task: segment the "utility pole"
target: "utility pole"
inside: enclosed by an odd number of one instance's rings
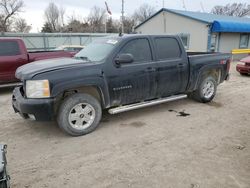
[[[162,1],[162,5],[163,7],[161,8],[165,8],[165,0]]]
[[[183,8],[184,10],[188,10],[186,8],[185,1],[186,0],[182,0]]]
[[[200,5],[203,12],[205,12],[205,10],[202,2],[200,2]]]
[[[121,18],[122,26],[122,33],[124,33],[124,0],[122,0],[122,9],[121,14],[122,14]]]

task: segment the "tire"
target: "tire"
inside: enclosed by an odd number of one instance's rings
[[[243,76],[247,76],[249,74],[247,73],[239,73]]]
[[[57,122],[59,126],[63,131],[72,136],[80,136],[93,132],[98,126],[102,116],[102,109],[99,101],[95,98],[87,94],[82,94],[78,93],[80,94],[74,94],[70,96],[65,100],[64,100],[59,109],[58,115],[57,118]]]
[[[193,99],[199,102],[206,103],[212,101],[216,94],[217,88],[217,83],[214,78],[215,77],[209,76],[205,76],[207,77],[203,77],[202,81],[199,84],[197,90],[192,93],[191,96]]]

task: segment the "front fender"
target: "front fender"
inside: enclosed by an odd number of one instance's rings
[[[97,87],[97,88],[102,100],[102,104],[104,108],[106,108],[110,106],[110,99],[107,85],[102,77],[98,77],[100,78],[86,78],[73,80],[69,80],[58,83],[52,86],[51,91],[51,95],[52,97],[56,97],[63,93],[64,91],[71,90],[82,87],[88,86],[92,86]]]

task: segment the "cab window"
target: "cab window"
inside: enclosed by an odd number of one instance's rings
[[[152,60],[152,55],[150,45],[148,40],[146,39],[136,39],[127,43],[122,49],[119,54],[124,54],[128,53],[133,55],[134,61],[135,62],[147,62]]]
[[[17,41],[0,41],[0,56],[13,56],[22,54],[20,52],[19,46]]]
[[[180,49],[178,41],[174,38],[166,37],[155,38],[156,49],[156,53],[158,61],[159,60],[171,59],[175,58],[179,58],[181,55],[181,49]]]

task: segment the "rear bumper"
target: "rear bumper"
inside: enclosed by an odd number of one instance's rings
[[[239,63],[236,67],[236,70],[241,73],[246,73],[246,74],[250,73],[250,66],[243,65],[239,65]]]
[[[23,118],[27,119],[28,118],[33,118],[38,121],[50,121],[54,119],[54,100],[53,98],[45,99],[28,99],[24,98],[22,94],[21,95],[20,87],[16,87],[13,92],[12,101],[12,105],[15,112],[20,114]]]

